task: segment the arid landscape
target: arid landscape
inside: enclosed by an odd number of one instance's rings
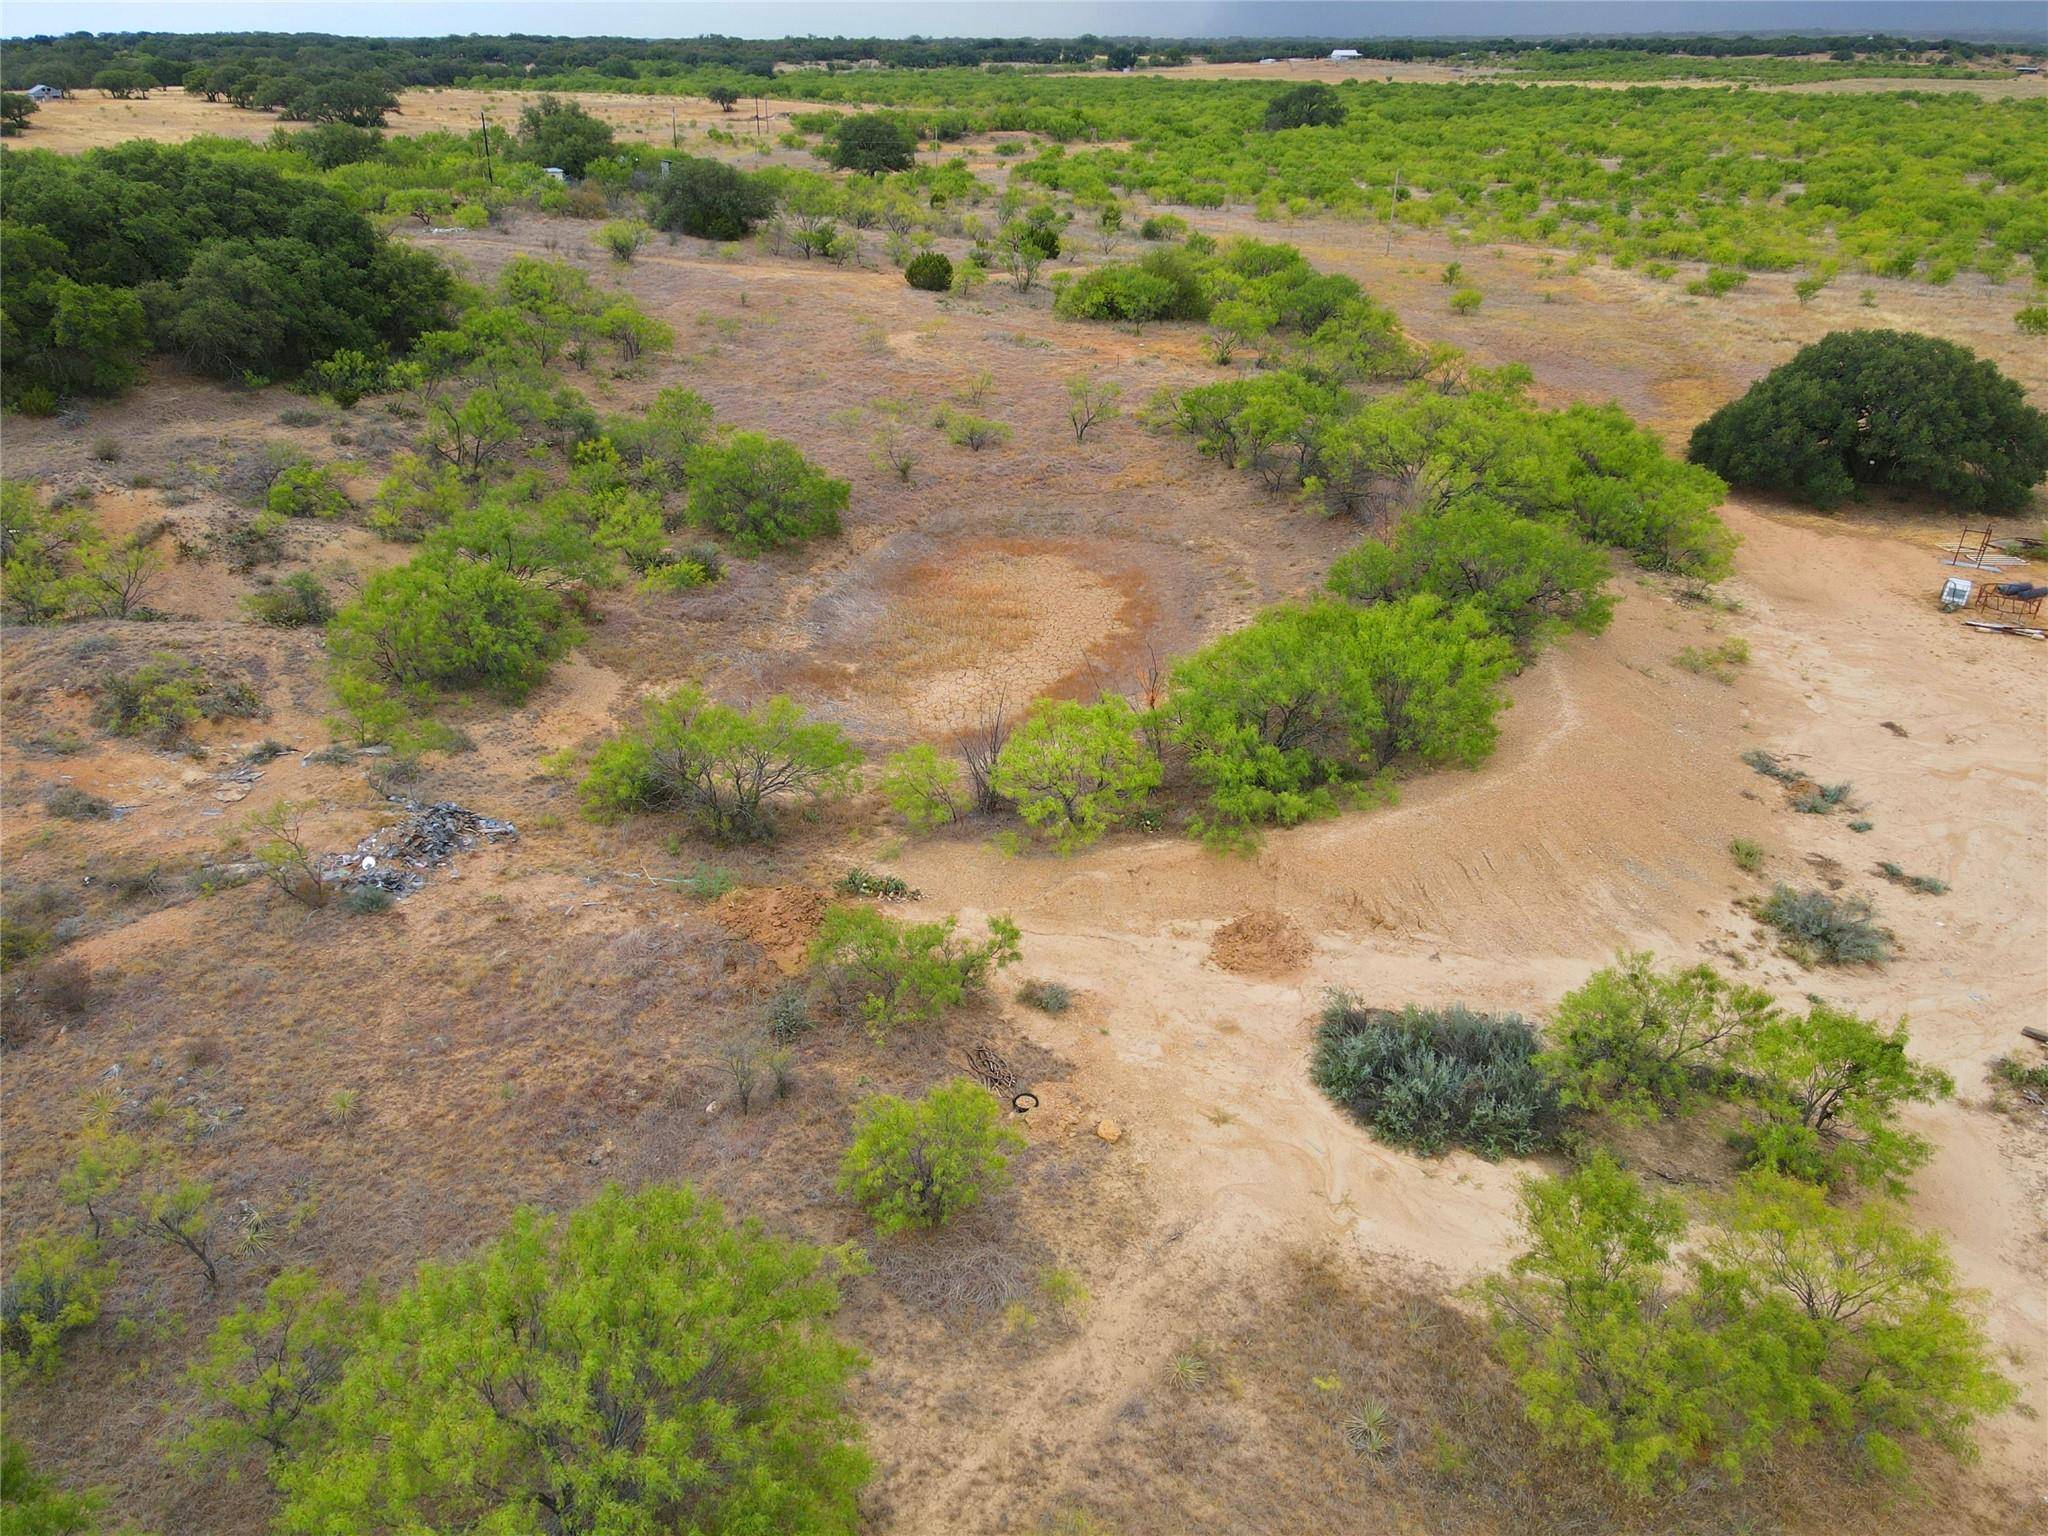
[[[276,1504],[254,1463],[235,1481],[165,1456],[199,1401],[184,1375],[216,1319],[298,1264],[351,1292],[491,1240],[521,1204],[566,1211],[611,1183],[687,1180],[783,1234],[868,1250],[837,1324],[870,1358],[850,1394],[875,1464],[860,1528],[877,1532],[1793,1531],[1980,1532],[2040,1531],[2048,1500],[2048,1112],[1989,1076],[2048,1020],[2048,643],[1971,628],[1936,602],[1946,577],[2048,582],[2048,560],[2009,557],[1994,576],[1945,564],[1964,526],[2039,544],[2043,503],[1995,517],[1882,494],[1828,513],[1737,490],[1719,510],[1741,545],[1713,595],[1617,556],[1610,629],[1564,637],[1513,678],[1490,759],[1405,780],[1393,797],[1223,851],[1164,826],[1128,826],[1069,856],[1006,844],[979,823],[908,832],[874,787],[791,815],[776,843],[719,848],[674,818],[590,819],[556,755],[579,761],[681,682],[734,701],[786,694],[879,760],[970,726],[992,699],[1142,697],[1166,664],[1319,587],[1359,532],[1137,420],[1145,400],[1219,377],[1197,325],[1091,326],[1054,315],[1050,291],[918,292],[879,249],[836,265],[740,243],[658,234],[626,265],[602,253],[593,222],[518,208],[479,230],[397,222],[394,237],[488,286],[519,256],[569,263],[674,331],[673,351],[572,376],[598,413],[634,412],[681,384],[735,428],[782,437],[852,488],[840,537],[738,560],[701,590],[595,592],[584,642],[518,704],[464,695],[438,711],[464,745],[417,759],[318,753],[333,739],[323,633],[248,623],[242,600],[301,570],[345,595],[410,553],[352,518],[290,521],[280,561],[245,571],[219,553],[237,471],[271,443],[341,463],[360,507],[410,444],[413,425],[381,407],[217,382],[163,356],[127,395],[5,420],[6,476],[89,505],[112,538],[143,532],[163,559],[150,624],[103,618],[7,630],[1,755],[9,906],[67,927],[79,1009],[12,988],[5,1058],[5,1220],[11,1235],[76,1222],[58,1191],[90,1116],[107,1113],[211,1185],[220,1228],[218,1284],[171,1246],[131,1244],[100,1327],[68,1348],[62,1379],[9,1392],[7,1432],[140,1529],[259,1532]],[[2017,1401],[1977,1426],[1980,1462],[1931,1461],[1894,1487],[1823,1445],[1637,1500],[1544,1453],[1489,1343],[1475,1284],[1515,1256],[1519,1181],[1566,1160],[1423,1156],[1383,1143],[1318,1092],[1305,1070],[1326,993],[1545,1018],[1620,950],[1712,964],[1792,1005],[1815,993],[1883,1022],[1909,1018],[1915,1057],[1952,1075],[1956,1092],[1903,1118],[1934,1146],[1907,1209],[1946,1241]],[[2048,348],[2013,326],[2014,287],[1846,275],[1807,302],[1780,271],[1713,298],[1622,268],[1333,218],[1179,207],[1198,232],[1286,242],[1390,308],[1414,342],[1454,344],[1478,367],[1526,363],[1541,406],[1615,402],[1681,456],[1694,425],[1828,332],[1887,327],[1961,342],[2048,405]],[[855,867],[903,881],[893,918],[1015,918],[1023,961],[959,1010],[878,1041],[834,1020],[794,1044],[793,1091],[741,1112],[725,1061],[806,958],[837,881]],[[878,1240],[832,1182],[855,1103],[955,1077],[989,1051],[1035,1096],[1009,1185],[945,1231]],[[400,819],[391,795],[502,817],[518,835],[461,852],[385,913],[306,910],[264,880],[234,880],[266,807],[303,804],[306,841],[339,852]],[[99,679],[169,650],[250,679],[261,715],[203,723],[177,751],[107,735],[90,723]],[[136,138],[269,137],[269,116],[165,94],[54,103],[32,142],[69,153]],[[1886,965],[1809,969],[1755,914],[1777,881],[1869,898],[1895,946]],[[1731,1179],[1730,1119],[1711,1109],[1620,1134],[1617,1154],[1645,1182],[1681,1196]],[[406,91],[390,133],[514,123],[520,92]],[[577,94],[626,141],[669,142],[671,98]],[[1743,756],[1761,749],[1808,781],[1853,784],[1849,812],[1805,815]],[[1067,380],[1116,382],[1125,410],[1075,443]],[[929,424],[948,401],[1010,426],[1011,438],[973,452]],[[1392,1425],[1384,1455],[1354,1455],[1345,1416],[1370,1399]],[[1132,254],[1139,198],[1121,240],[1068,242],[1079,269]],[[66,787],[112,803],[105,820],[62,820],[46,807]],[[999,134],[948,147],[1000,188]],[[675,132],[735,125],[705,99],[682,97]],[[1456,314],[1441,271],[1459,261],[1486,300]],[[896,420],[916,462],[901,476],[873,446]],[[1748,660],[1719,674],[1680,660],[1735,640]],[[1018,1000],[1028,979],[1071,989],[1058,1015]],[[1365,61],[1371,77],[1450,78],[1451,70]],[[1939,895],[1888,880],[1884,863],[1934,878]],[[804,104],[767,102],[771,142]],[[810,158],[729,150],[744,168]]]

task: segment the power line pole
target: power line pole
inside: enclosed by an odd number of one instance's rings
[[[485,109],[480,108],[479,116],[482,133],[484,154],[486,160],[487,182],[494,185],[494,173],[492,165],[488,120]]]

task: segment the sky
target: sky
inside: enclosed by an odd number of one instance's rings
[[[1434,0],[1210,0],[1004,0],[1000,3],[935,3],[931,0],[753,0],[749,3],[661,3],[657,0],[0,0],[0,35],[17,36],[76,31],[308,31],[378,36],[423,36],[463,33],[678,37],[712,32],[756,38],[788,36],[1074,36],[1084,33],[1165,37],[1238,36],[1495,36],[1632,32],[1869,31],[1967,36],[1985,33],[2048,35],[2048,0]]]

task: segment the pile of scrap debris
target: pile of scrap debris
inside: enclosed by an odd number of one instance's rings
[[[519,835],[511,822],[481,815],[450,802],[422,805],[409,799],[396,800],[408,814],[403,823],[366,836],[353,851],[323,856],[320,871],[323,882],[349,889],[374,887],[402,897],[422,888],[428,872],[445,864],[458,853],[474,849],[479,842],[492,843]]]

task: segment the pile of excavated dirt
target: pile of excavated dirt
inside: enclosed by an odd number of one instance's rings
[[[1293,920],[1271,909],[1254,909],[1229,920],[1217,930],[1211,941],[1210,958],[1220,968],[1238,974],[1261,976],[1284,976],[1300,970],[1311,954],[1310,940]]]
[[[822,892],[803,886],[746,887],[729,892],[714,905],[714,914],[727,929],[755,944],[783,975],[795,975],[806,963],[810,944],[821,924],[829,901]]]

